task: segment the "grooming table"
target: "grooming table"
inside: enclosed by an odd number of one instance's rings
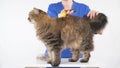
[[[47,62],[42,60],[37,60],[37,63],[35,64],[30,65],[32,64],[30,64],[25,66],[25,68],[99,68],[99,64],[98,66],[95,61],[90,61],[87,63],[81,63],[80,61],[74,62],[68,62],[68,58],[62,58],[61,61],[60,65],[58,66],[60,67],[52,67],[51,64],[47,64]]]

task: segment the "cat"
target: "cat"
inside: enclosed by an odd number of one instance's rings
[[[75,61],[79,60],[80,53],[83,52],[84,56],[83,57],[80,61],[81,62],[88,62],[90,57],[90,52],[93,51],[94,48],[93,43],[93,37],[95,33],[101,29],[102,29],[106,26],[107,22],[107,18],[103,13],[99,13],[95,18],[91,19],[90,19],[86,16],[82,18],[76,16],[68,15],[66,17],[58,18],[52,18],[45,12],[39,9],[35,8],[33,10],[29,12],[29,15],[28,20],[34,24],[36,30],[36,34],[39,40],[43,41],[44,42],[47,49],[48,49],[49,59],[48,63],[49,63],[53,66],[58,66],[60,64],[61,60],[60,54],[62,50],[62,49],[66,48],[70,48],[72,53],[72,58],[69,59],[70,62],[77,62]]]

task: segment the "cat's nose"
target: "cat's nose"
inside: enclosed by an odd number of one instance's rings
[[[28,16],[28,19],[31,23],[31,20]]]

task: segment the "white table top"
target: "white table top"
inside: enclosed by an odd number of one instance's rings
[[[99,66],[95,61],[91,61],[91,60],[87,63],[82,63],[78,61],[76,62],[68,62],[68,58],[63,58],[62,57],[61,62],[59,66],[60,67],[68,67],[66,68],[70,67],[74,67],[73,68],[77,67],[84,68],[99,68]],[[46,63],[48,62],[41,60],[37,60],[37,63],[35,64],[29,64],[24,67],[27,68],[42,68],[51,67],[51,65],[49,64]]]

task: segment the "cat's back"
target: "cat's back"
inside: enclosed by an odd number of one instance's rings
[[[61,38],[64,40],[75,40],[77,38],[82,37],[86,37],[90,32],[91,31],[89,23],[85,20],[83,19],[85,18],[80,18],[76,16],[73,16],[69,15],[63,18],[61,18],[61,23],[64,25],[61,30]],[[60,23],[60,22],[59,21],[59,23]]]

